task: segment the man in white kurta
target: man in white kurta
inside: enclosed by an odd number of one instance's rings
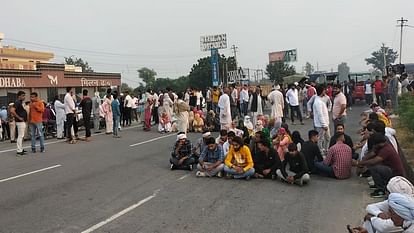
[[[281,119],[283,116],[284,103],[284,99],[283,94],[279,91],[281,86],[277,85],[274,90],[271,91],[268,96],[268,100],[270,101],[272,107],[271,108],[271,116],[269,116],[277,121],[281,121]]]
[[[221,129],[224,130],[229,130],[232,121],[231,114],[230,100],[229,93],[229,88],[227,87],[226,86],[223,90],[224,94],[220,96],[218,104],[218,106],[220,110],[220,119]]]

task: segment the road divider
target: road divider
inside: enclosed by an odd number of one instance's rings
[[[26,173],[11,177],[3,179],[0,180],[0,184],[1,183],[12,180],[20,178],[26,176],[38,173],[49,170],[59,167],[63,166],[59,164],[57,165],[56,165],[49,167],[41,169]]]
[[[81,232],[84,233],[89,233],[94,231],[111,222],[124,215],[142,205],[154,198],[159,193],[160,189],[158,189],[151,195],[141,200],[135,204],[113,215],[109,218]]]

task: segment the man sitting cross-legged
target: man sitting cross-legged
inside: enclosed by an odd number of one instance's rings
[[[280,169],[281,165],[281,162],[278,154],[270,144],[267,140],[262,140],[257,142],[258,152],[253,157],[254,163],[254,167],[256,172],[254,176],[257,178],[270,178],[274,179],[276,172],[277,169]]]
[[[303,154],[297,150],[296,144],[292,143],[288,147],[288,151],[285,155],[285,159],[282,163],[281,169],[277,169],[276,173],[279,178],[291,184],[295,183],[301,186],[305,183],[307,183],[310,181],[310,177],[308,173],[308,169],[307,165],[306,160]],[[287,170],[287,166],[289,166],[289,170]]]
[[[225,160],[225,165],[224,170],[228,175],[232,175],[235,179],[246,178],[248,181],[252,175],[254,175],[255,170],[254,165],[250,151],[250,150],[247,146],[243,144],[243,140],[239,137],[233,137],[233,142]]]
[[[224,163],[224,154],[221,145],[216,144],[215,140],[213,137],[209,137],[205,139],[205,142],[207,146],[202,152],[199,158],[199,163],[197,166],[198,172],[197,170],[196,176],[199,177],[209,176],[210,177],[215,176],[222,177],[222,173],[224,166],[223,161]]]
[[[193,164],[196,162],[194,157],[192,155],[192,147],[191,143],[187,138],[185,133],[184,132],[180,132],[177,136],[177,140],[174,146],[174,150],[171,155],[170,162],[171,163],[170,168],[171,170],[178,169],[188,170],[192,171],[193,169]]]

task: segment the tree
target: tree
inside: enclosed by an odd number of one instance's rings
[[[270,80],[274,81],[277,83],[283,83],[283,77],[289,76],[295,74],[296,72],[294,67],[287,64],[282,61],[277,61],[267,65],[266,70],[266,75],[269,76]]]
[[[399,56],[397,51],[385,46],[385,44],[382,44],[381,48],[379,50],[372,52],[371,57],[365,59],[367,65],[372,65],[374,69],[380,70],[384,70],[385,69],[384,58],[384,52],[385,54],[386,65],[393,64]]]
[[[312,74],[314,71],[314,67],[308,62],[306,62],[305,69],[306,75]]]
[[[134,88],[130,87],[127,83],[121,83],[121,87],[120,89],[123,94],[126,90],[127,91],[132,94],[134,90],[132,89]]]
[[[93,71],[92,67],[90,67],[87,61],[82,60],[82,58],[78,58],[74,56],[69,56],[71,57],[64,57],[65,61],[65,64],[69,65],[73,65],[78,67],[82,67],[82,71],[85,72],[93,72]]]
[[[150,69],[146,67],[145,67],[138,70],[139,78],[141,78],[145,83],[147,88],[148,87],[154,87],[155,77],[157,74],[153,69]]]
[[[346,80],[348,80],[348,76],[350,71],[350,67],[348,66],[346,62],[342,62],[342,63],[338,65],[338,79],[341,83],[342,82]]]

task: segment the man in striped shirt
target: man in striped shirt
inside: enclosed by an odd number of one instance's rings
[[[344,143],[345,138],[343,133],[337,133],[335,136],[337,137],[337,141],[335,145],[329,148],[327,157],[325,158],[323,162],[315,162],[315,166],[321,174],[334,178],[339,179],[346,179],[351,177],[352,159],[352,150],[349,146]]]

